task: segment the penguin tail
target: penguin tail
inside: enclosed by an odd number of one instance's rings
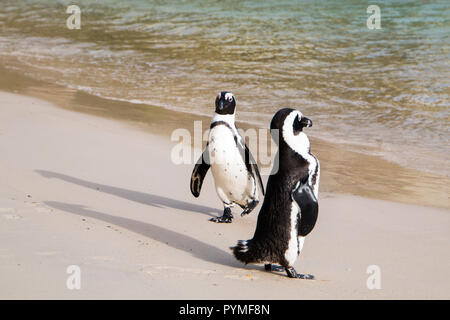
[[[253,262],[258,262],[254,258],[252,242],[251,238],[250,240],[239,240],[236,246],[234,247],[230,247],[236,259],[246,264]]]

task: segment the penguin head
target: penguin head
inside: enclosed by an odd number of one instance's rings
[[[216,106],[215,113],[223,115],[234,114],[235,110],[236,103],[234,95],[231,92],[223,91],[217,95],[215,102],[215,108]]]
[[[272,119],[270,127],[272,136],[276,142],[280,138],[289,143],[290,141],[299,140],[294,138],[298,137],[305,127],[312,127],[312,121],[308,118],[303,116],[303,115],[300,111],[290,108],[283,108],[276,112],[276,113]],[[278,139],[274,137],[276,131],[278,135]]]

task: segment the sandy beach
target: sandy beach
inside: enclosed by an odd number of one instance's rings
[[[215,224],[207,220],[221,213],[222,208],[213,188],[212,176],[208,175],[200,197],[196,200],[188,190],[192,165],[174,165],[169,158],[174,143],[166,136],[152,134],[132,124],[66,110],[44,100],[11,93],[0,92],[0,231],[0,299],[35,299],[91,299],[96,298],[145,299],[450,299],[450,259],[448,253],[450,237],[450,210],[326,192],[320,193],[320,212],[317,226],[306,240],[304,249],[295,266],[298,272],[315,274],[316,280],[289,280],[284,273],[267,273],[261,265],[243,265],[234,259],[229,249],[237,240],[252,238],[259,207],[249,216],[242,218],[237,214],[233,224]],[[67,268],[74,265],[81,269],[81,289],[69,290],[66,284],[68,277]],[[369,275],[366,271],[370,265],[377,265],[381,273],[381,288],[369,290],[366,284]]]

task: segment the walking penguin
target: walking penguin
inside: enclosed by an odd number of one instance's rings
[[[312,126],[312,121],[304,116],[299,111],[289,108],[280,109],[274,116],[270,126],[272,137],[277,141],[275,133],[278,132],[278,150],[277,159],[267,184],[265,197],[259,213],[255,232],[252,239],[238,242],[237,246],[231,248],[236,258],[245,263],[266,263],[265,270],[286,271],[288,277],[313,279],[312,275],[297,274],[293,266],[302,249],[305,237],[311,232],[315,225],[318,215],[318,195],[320,172],[319,162],[315,156],[310,153],[310,142],[303,130],[303,128]],[[281,266],[272,266],[274,262]]]
[[[243,209],[241,216],[248,214],[256,207],[259,202],[258,197],[258,185],[264,196],[264,189],[257,164],[250,152],[244,140],[239,133],[235,124],[235,115],[236,101],[234,96],[231,92],[223,91],[217,95],[215,102],[215,112],[211,122],[208,142],[205,149],[196,164],[192,173],[190,186],[192,194],[197,198],[200,194],[201,188],[206,174],[210,167],[214,178],[216,193],[223,203],[224,207],[224,211],[222,217],[212,218],[211,221],[222,223],[231,223],[233,216],[230,208],[237,204]]]

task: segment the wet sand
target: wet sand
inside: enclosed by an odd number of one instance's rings
[[[313,127],[308,133],[311,141],[312,151],[321,161],[322,172],[321,179],[321,191],[336,193],[350,194],[370,198],[450,209],[450,177],[443,176],[407,168],[386,160],[379,156],[373,156],[378,150],[363,148],[359,146],[334,143],[315,138]],[[202,127],[205,131],[209,126],[210,118],[194,114],[173,111],[144,104],[136,104],[106,99],[75,90],[32,79],[4,68],[0,66],[0,89],[46,100],[66,109],[83,113],[124,121],[147,132],[168,137],[176,129],[181,128],[189,130],[194,137],[194,121],[202,121]],[[239,109],[237,117],[239,127],[245,130],[254,127],[239,121]],[[255,155],[256,150],[251,149]]]
[[[164,136],[151,133],[162,129],[147,123],[137,126],[135,122],[127,122],[70,111],[36,98],[0,92],[0,176],[0,298],[60,298],[65,299],[98,298],[179,299],[309,299],[428,298],[449,299],[449,275],[450,259],[448,255],[450,216],[448,210],[339,194],[330,190],[380,193],[379,197],[388,197],[386,187],[378,182],[386,179],[386,167],[378,168],[382,160],[371,162],[359,154],[354,160],[338,148],[313,140],[313,145],[322,161],[323,170],[318,225],[306,240],[302,256],[294,264],[298,272],[315,274],[317,280],[291,280],[283,274],[265,272],[261,265],[243,265],[234,259],[229,249],[237,240],[252,238],[259,207],[249,217],[241,218],[237,213],[234,223],[226,225],[210,223],[208,219],[221,213],[221,206],[212,187],[212,177],[208,175],[200,197],[196,199],[191,195],[188,186],[192,165],[174,165],[168,158],[174,143]],[[60,106],[96,114],[109,113],[96,104],[92,110],[79,93],[71,92],[74,101]],[[79,266],[81,271],[81,290],[69,290],[66,285],[69,265]],[[366,283],[369,276],[366,272],[369,265],[377,265],[381,271],[381,289],[368,290]],[[31,86],[13,89],[25,94],[46,96],[61,100],[58,91]],[[412,185],[397,192],[410,202],[423,200],[415,198],[421,185]],[[178,123],[180,113],[161,112],[165,124]],[[373,169],[355,187],[345,185],[350,181],[356,184],[356,176],[363,171],[360,166]],[[401,185],[403,176],[409,181],[407,170],[393,166],[392,171],[399,170],[393,183]],[[338,167],[347,169],[348,173],[339,172]]]

